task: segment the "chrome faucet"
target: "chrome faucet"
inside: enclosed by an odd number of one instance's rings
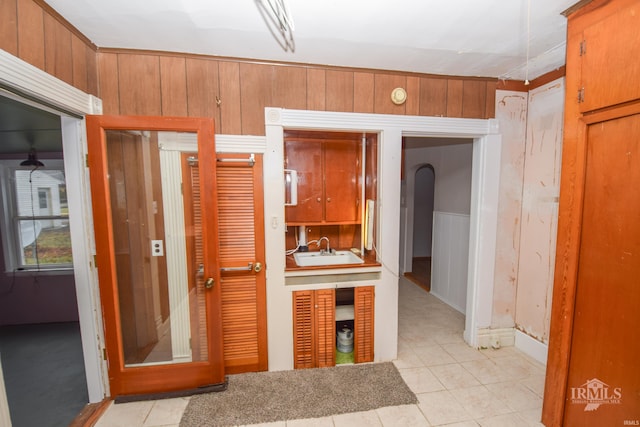
[[[331,254],[330,243],[328,237],[324,236],[320,238],[319,238],[316,243],[317,247],[320,247],[322,240],[326,240],[326,250],[322,250],[321,248],[321,254]]]

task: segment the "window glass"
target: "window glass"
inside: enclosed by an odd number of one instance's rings
[[[17,256],[18,268],[70,267],[72,263],[72,255],[64,171],[55,169],[37,169],[33,170],[14,170],[15,214],[14,222],[17,236]]]

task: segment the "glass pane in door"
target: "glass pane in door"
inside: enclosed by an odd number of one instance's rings
[[[193,222],[185,215],[192,215],[191,200],[185,200],[182,190],[182,161],[180,152],[161,147],[174,146],[173,142],[186,138],[196,139],[195,135],[170,132],[109,130],[106,134],[110,200],[112,216],[117,280],[117,295],[123,356],[125,367],[202,361],[207,359],[207,339],[204,285],[191,255],[195,229],[187,225]]]

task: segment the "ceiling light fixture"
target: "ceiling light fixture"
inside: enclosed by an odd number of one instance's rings
[[[20,166],[33,166],[37,168],[38,167],[44,167],[44,163],[43,163],[37,159],[37,156],[35,148],[31,148],[31,149],[28,154],[28,158],[20,163]]]
[[[294,27],[294,23],[285,0],[255,0],[259,10],[269,30],[280,45],[285,51],[295,52],[295,44],[293,36]]]

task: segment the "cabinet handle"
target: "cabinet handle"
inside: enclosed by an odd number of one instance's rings
[[[319,202],[321,202],[321,198],[319,197],[317,197],[316,201]]]
[[[331,202],[331,198],[329,196],[327,199],[328,204],[329,203]]]

